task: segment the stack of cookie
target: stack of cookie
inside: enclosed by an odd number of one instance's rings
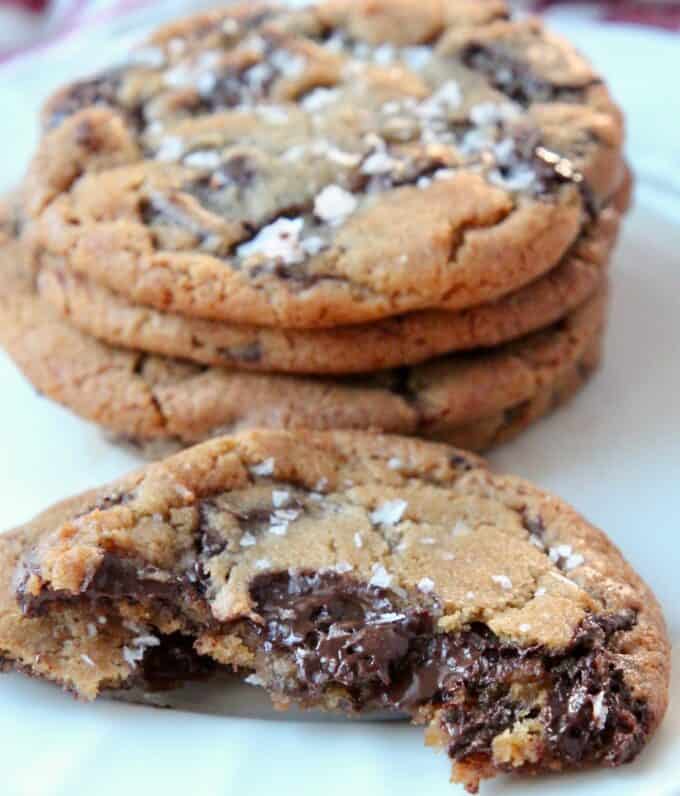
[[[622,155],[622,118],[601,80],[580,55],[533,20],[513,21],[499,0],[331,2],[299,10],[248,3],[167,26],[132,54],[128,64],[64,88],[46,105],[43,138],[26,178],[16,216],[7,219],[0,292],[0,340],[37,389],[140,446],[190,444],[221,432],[253,426],[382,430],[439,439],[477,450],[510,437],[574,393],[598,364],[605,317],[607,264],[630,188]]]

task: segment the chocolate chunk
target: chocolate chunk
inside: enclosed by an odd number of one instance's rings
[[[192,639],[178,632],[168,635],[160,635],[160,645],[145,649],[142,665],[144,685],[147,690],[154,691],[165,691],[176,687],[184,682],[206,679],[214,675],[218,668],[216,662],[208,656],[201,656],[194,650]]]
[[[288,660],[287,672],[269,686],[297,698],[318,698],[325,688],[343,686],[355,711],[377,706],[412,711],[424,704],[441,705],[440,723],[448,738],[448,755],[457,760],[490,758],[493,739],[520,720],[533,719],[541,724],[547,757],[571,767],[598,760],[614,765],[634,758],[648,733],[648,719],[644,706],[632,698],[611,649],[615,633],[630,629],[636,621],[634,611],[585,618],[567,649],[558,654],[534,645],[524,647],[499,639],[488,627],[477,622],[462,630],[446,634],[434,632],[439,604],[419,605],[414,599],[332,572],[268,573],[254,578],[249,593],[264,624],[251,626],[250,632],[266,655]],[[548,694],[548,699],[523,701],[511,688],[516,683],[530,683]],[[532,528],[540,528],[529,519]]]
[[[91,78],[73,83],[66,92],[59,97],[57,102],[53,103],[50,109],[52,113],[47,121],[47,129],[53,129],[57,127],[68,117],[87,107],[100,105],[116,108],[120,107],[118,96],[123,74],[123,70],[119,68],[105,71]]]
[[[233,185],[239,188],[244,188],[252,184],[257,173],[254,161],[246,155],[235,155],[227,160],[220,168],[215,171],[210,182],[214,186],[221,187],[225,185]]]
[[[259,341],[253,341],[238,347],[222,348],[218,349],[218,353],[224,358],[226,362],[249,363],[256,363],[260,361],[262,357],[262,349]]]
[[[583,101],[584,95],[588,86],[574,85],[555,85],[533,73],[529,64],[521,61],[501,44],[491,46],[472,43],[465,46],[460,56],[462,63],[469,68],[484,75],[493,87],[500,91],[513,101],[525,107],[533,103],[555,101],[579,103]]]
[[[411,368],[405,367],[400,367],[393,370],[391,374],[391,381],[389,388],[391,392],[403,398],[408,402],[414,402],[418,395],[411,382]]]
[[[39,595],[27,594],[25,590],[25,583],[31,571],[29,563],[26,567],[26,573],[16,590],[18,601],[27,615],[38,616],[46,611],[51,602],[70,603],[85,599],[95,602],[125,600],[137,603],[156,601],[171,603],[179,600],[185,586],[180,578],[166,579],[158,579],[152,570],[140,568],[132,561],[107,552],[87,585],[80,595],[76,595],[58,590],[43,590]]]
[[[474,469],[476,465],[473,463],[466,457],[462,454],[455,454],[451,457],[450,462],[452,467],[465,471],[468,471]]]
[[[376,586],[365,585],[334,572],[290,574],[286,572],[258,576],[251,585],[250,592],[257,611],[264,619],[264,626],[256,629],[265,650],[294,653],[300,695],[318,695],[329,683],[341,684],[352,694],[358,707],[367,701],[374,701],[394,683],[394,667],[405,658],[415,638],[433,632],[433,616],[428,610],[402,606],[396,594]]]
[[[542,538],[546,530],[541,515],[531,515],[526,508],[521,513],[523,525],[527,531],[534,536]]]

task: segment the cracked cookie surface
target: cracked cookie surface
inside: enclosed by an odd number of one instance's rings
[[[555,265],[621,179],[621,118],[600,78],[568,44],[548,33],[534,20],[510,20],[502,2],[332,2],[297,11],[246,5],[235,10],[199,15],[161,30],[121,68],[63,89],[45,108],[46,131],[25,184],[25,207],[35,259],[83,274],[137,303],[172,313],[260,326],[315,328],[367,322],[422,308],[461,309],[499,298],[525,286]]]
[[[552,327],[491,350],[455,354],[420,365],[343,378],[324,378],[240,372],[116,348],[99,342],[67,323],[36,295],[33,275],[27,266],[22,245],[14,239],[0,248],[0,342],[36,389],[84,417],[145,447],[154,442],[184,446],[229,431],[255,427],[377,430],[464,442],[483,448],[525,427],[571,394],[585,379],[597,363],[605,310],[604,288],[584,305]]]
[[[39,295],[50,303],[64,318],[84,332],[112,345],[239,370],[317,374],[338,374],[359,373],[419,363],[450,352],[495,346],[555,323],[595,294],[600,286],[619,227],[620,214],[613,208],[602,210],[555,268],[524,288],[494,302],[459,311],[425,310],[365,324],[325,329],[299,330],[241,326],[165,313],[136,304],[80,275],[49,264],[40,271],[38,287]]]
[[[501,772],[523,772],[626,763],[635,757],[662,719],[667,703],[669,648],[661,612],[652,594],[606,536],[559,499],[517,478],[493,474],[479,458],[451,447],[402,438],[342,432],[330,434],[262,431],[209,442],[49,510],[28,525],[0,537],[0,653],[9,665],[57,682],[87,699],[132,687],[168,688],[233,667],[252,684],[264,687],[281,708],[292,702],[354,713],[378,707],[407,711],[416,722],[427,724],[427,742],[445,747],[453,762],[453,777],[474,791],[482,778]]]

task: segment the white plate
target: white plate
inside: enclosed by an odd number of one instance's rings
[[[680,42],[674,37],[626,28],[595,28],[558,18],[566,32],[588,52],[610,80],[629,117],[631,159],[638,176],[637,197],[615,259],[613,302],[605,366],[585,392],[561,411],[491,457],[498,467],[520,473],[564,496],[608,532],[653,587],[663,604],[676,648],[680,638],[680,328],[680,148],[677,135],[677,87],[672,76],[680,73]],[[50,686],[15,674],[0,678],[0,793],[4,796],[57,796],[153,793],[216,796],[247,789],[249,796],[288,794],[447,794],[463,792],[447,784],[447,761],[423,747],[421,731],[399,722],[349,722],[297,715],[275,716],[261,701],[252,707],[244,687],[226,689],[219,703],[206,704],[206,693],[198,694],[192,707],[168,711],[103,701],[83,706]],[[35,394],[5,357],[0,357],[0,438],[4,452],[0,462],[0,528],[26,520],[50,502],[119,475],[138,461],[106,442],[95,429]],[[55,83],[112,58],[125,38],[90,34],[62,50],[16,66],[1,78],[0,190],[15,184],[35,143],[35,113],[40,100]],[[483,787],[483,794],[588,794],[592,796],[668,796],[680,794],[680,682],[675,677],[670,712],[659,735],[634,765],[617,770],[527,781],[498,780]]]

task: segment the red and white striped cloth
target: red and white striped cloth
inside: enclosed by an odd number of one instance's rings
[[[89,25],[120,19],[146,7],[158,12],[159,18],[167,16],[166,7],[179,5],[179,13],[207,5],[199,0],[186,0],[180,4],[147,0],[0,0],[0,61],[10,59],[65,37]],[[526,11],[539,12],[556,6],[573,7],[575,13],[581,13],[590,20],[610,21],[652,26],[680,32],[680,0],[516,0],[516,5]]]

